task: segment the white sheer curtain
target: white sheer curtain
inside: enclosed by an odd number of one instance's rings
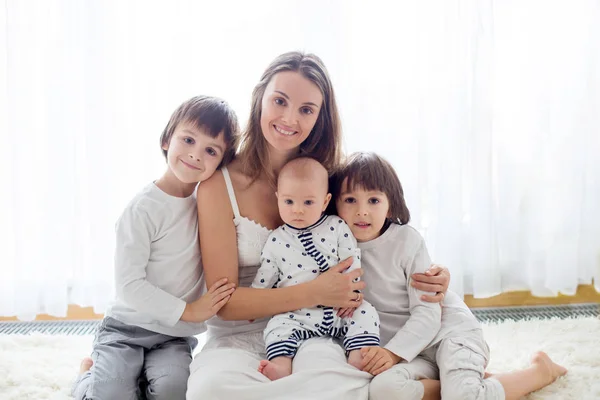
[[[158,138],[173,109],[184,99],[203,92],[227,98],[244,122],[248,112],[251,91],[265,66],[279,53],[297,49],[319,54],[329,68],[339,98],[348,150],[374,150],[386,156],[396,167],[404,185],[414,224],[425,235],[434,259],[451,267],[453,289],[483,297],[514,289],[529,289],[538,294],[573,293],[578,283],[600,282],[600,166],[595,158],[600,152],[600,7],[596,1],[405,1],[400,3],[329,1],[222,1],[105,1],[101,2],[4,0],[0,8],[0,137],[5,150],[0,158],[0,314],[29,318],[41,312],[64,316],[67,304],[92,305],[101,313],[112,295],[113,223],[130,197],[163,170]]]
[[[349,149],[371,149],[386,155],[395,164],[403,181],[414,224],[424,233],[434,259],[451,266],[454,290],[485,297],[516,289],[528,289],[537,295],[574,294],[578,283],[590,283],[595,276],[597,289],[600,285],[600,167],[597,156],[600,152],[600,11],[599,2],[483,1],[475,2],[419,2],[412,8],[396,13],[355,9],[349,25],[370,27],[352,31],[351,73],[338,79]]]

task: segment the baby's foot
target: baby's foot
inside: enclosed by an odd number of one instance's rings
[[[91,358],[87,357],[85,357],[82,361],[80,365],[80,369],[79,373],[82,374],[86,372],[91,368],[93,364],[93,360]]]
[[[567,373],[567,369],[553,362],[547,354],[543,352],[538,352],[534,354],[531,360],[533,367],[537,368],[547,384],[554,382],[558,377],[563,376]]]
[[[257,370],[271,380],[273,381],[281,378],[287,376],[289,376],[291,372],[285,366],[278,365],[273,362],[266,360],[261,360],[259,366]]]

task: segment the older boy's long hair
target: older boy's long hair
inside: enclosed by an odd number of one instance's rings
[[[386,194],[389,204],[389,222],[400,224],[407,224],[410,219],[410,213],[406,205],[402,186],[396,172],[388,161],[374,153],[370,152],[357,152],[350,155],[342,166],[332,177],[330,184],[333,199],[337,200],[341,194],[342,184],[347,178],[346,189],[351,191],[359,188],[368,191],[380,191]],[[330,202],[335,204],[335,201]]]
[[[161,148],[165,145],[168,145],[178,125],[182,123],[188,123],[192,125],[196,128],[202,130],[212,138],[216,138],[222,132],[223,132],[226,149],[224,149],[224,155],[219,167],[228,164],[234,157],[239,141],[239,133],[240,129],[237,117],[235,113],[228,103],[221,99],[216,97],[206,96],[196,96],[181,104],[173,113],[168,123],[162,133],[160,139]],[[166,160],[168,151],[161,149]]]
[[[270,181],[274,186],[276,179],[271,169],[267,144],[261,128],[262,100],[267,85],[275,74],[285,71],[295,71],[318,86],[323,96],[323,103],[316,122],[310,134],[300,146],[300,152],[297,156],[307,156],[315,159],[325,166],[328,171],[333,171],[338,167],[341,159],[341,125],[333,88],[329,75],[321,59],[313,54],[306,54],[299,52],[289,52],[279,56],[270,64],[253,90],[251,108],[248,123],[242,135],[239,156],[243,169],[251,178],[252,183],[264,172]]]

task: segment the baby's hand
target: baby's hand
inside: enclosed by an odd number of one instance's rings
[[[207,293],[194,302],[187,304],[181,319],[188,322],[202,322],[207,320],[214,316],[229,300],[235,289],[235,284],[231,283],[227,284],[227,278],[223,278],[211,286]]]
[[[387,370],[402,360],[399,356],[384,348],[377,346],[365,347],[361,349],[362,361],[362,370],[375,376]]]
[[[356,307],[351,307],[347,308],[342,308],[338,309],[337,316],[341,318],[350,317],[352,317],[354,312],[356,309]]]

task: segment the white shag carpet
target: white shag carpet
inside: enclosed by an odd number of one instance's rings
[[[530,355],[537,350],[542,350],[548,353],[552,359],[566,367],[570,372],[548,387],[530,395],[527,399],[587,400],[600,399],[600,319],[588,317],[573,319],[532,320],[519,322],[509,321],[484,325],[485,335],[491,349],[491,361],[488,370],[492,372],[502,372],[527,367]],[[69,399],[70,388],[79,366],[81,359],[89,354],[93,336],[60,336],[37,334],[30,335],[0,335],[0,400],[24,399],[33,400],[51,399],[56,400]]]

